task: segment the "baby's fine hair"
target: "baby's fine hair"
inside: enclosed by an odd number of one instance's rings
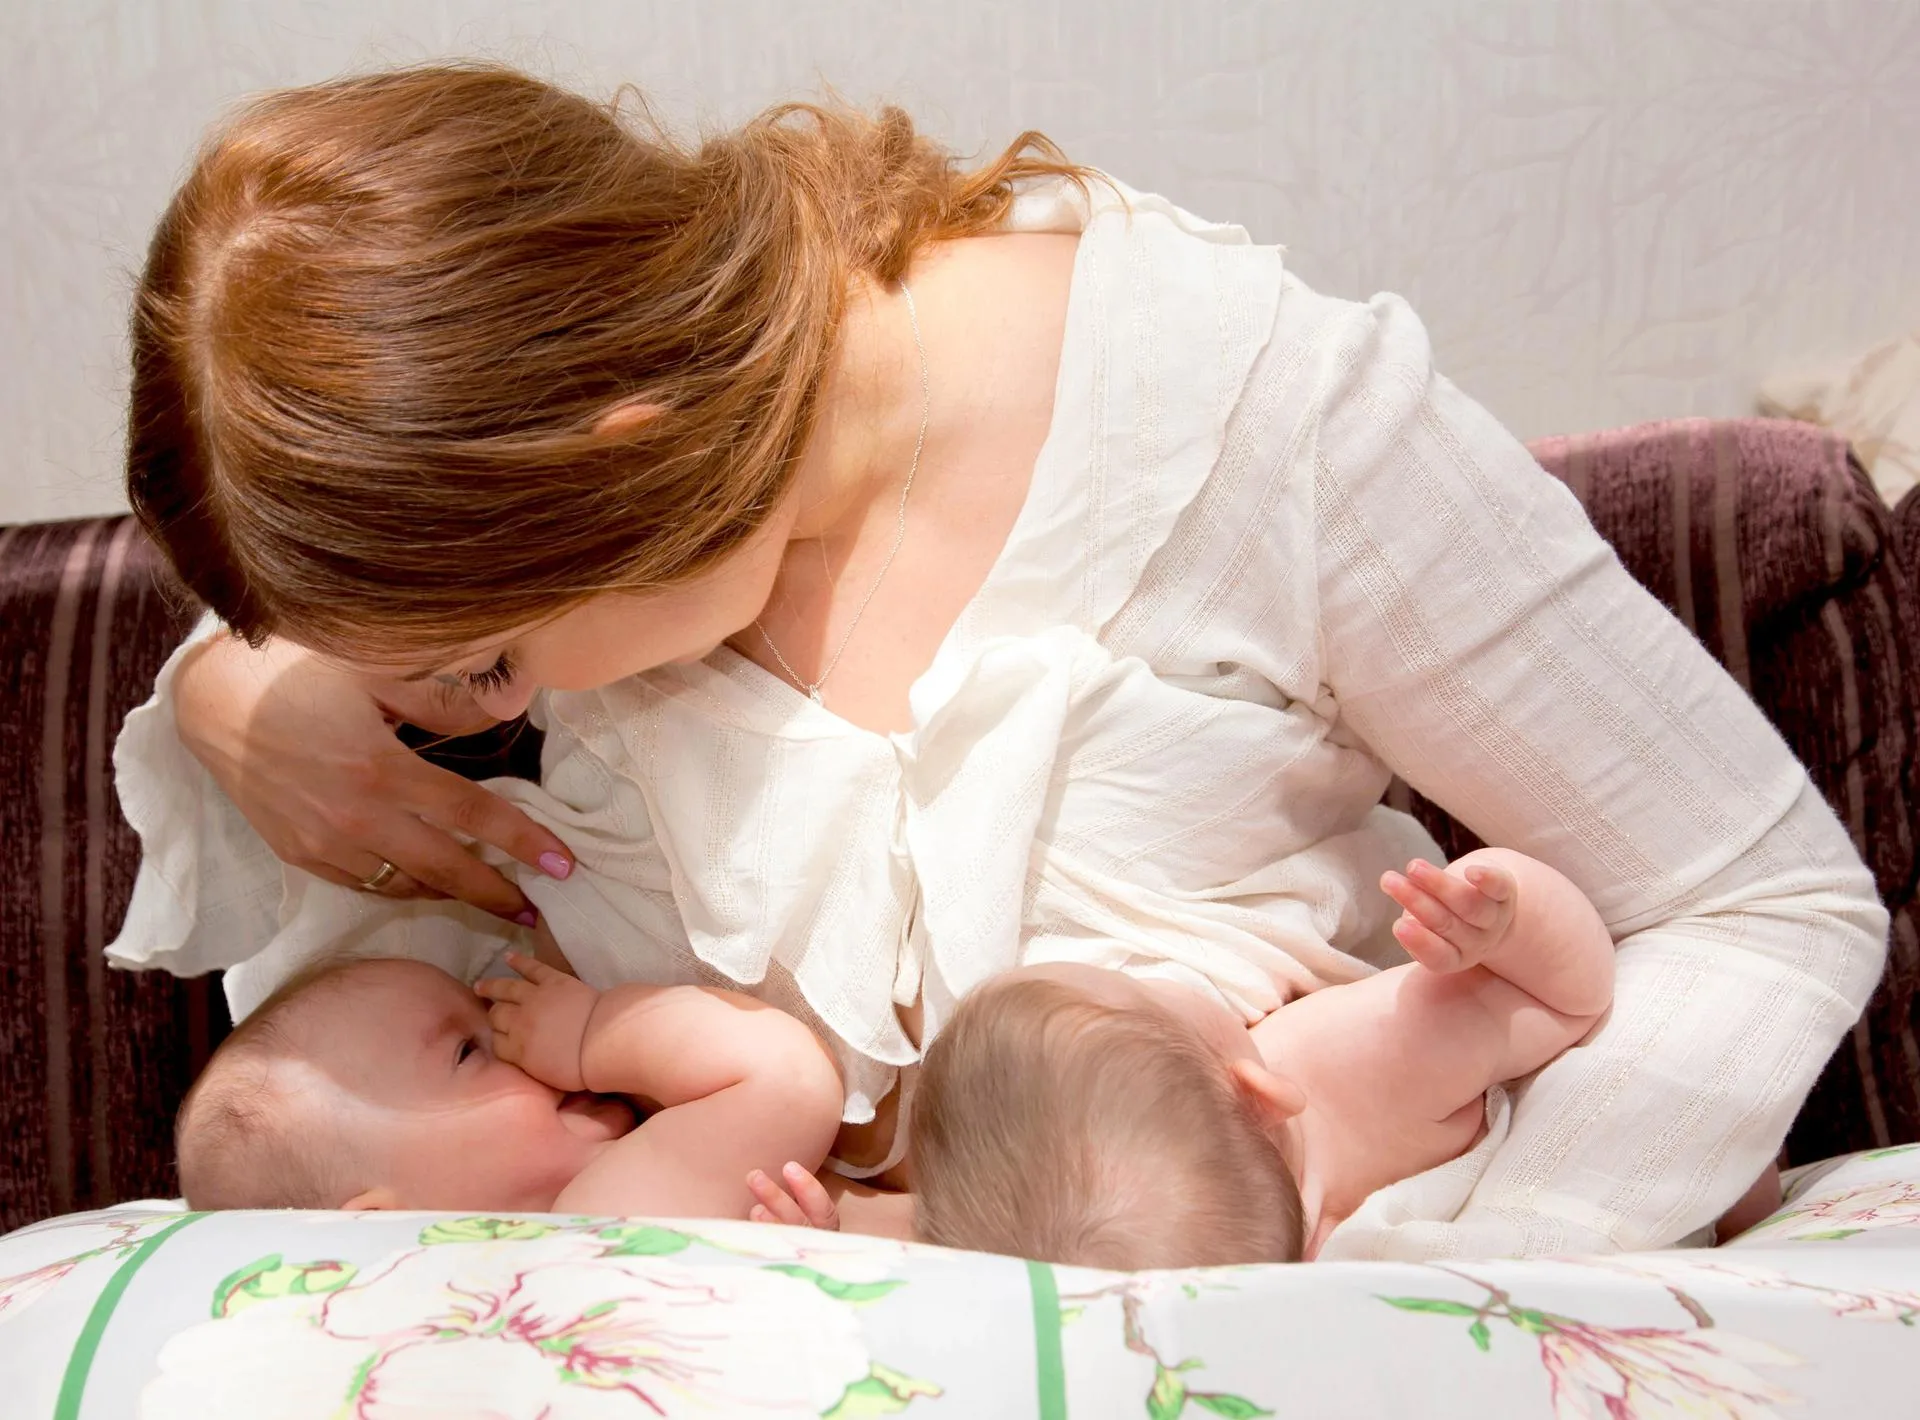
[[[1159,1006],[1113,1007],[1057,981],[1028,977],[987,983],[966,997],[926,1051],[912,1112],[916,1235],[925,1242],[1067,1264],[1123,1270],[1299,1260],[1302,1246],[1302,1212],[1297,1187],[1273,1139],[1219,1057]]]
[[[328,993],[351,988],[354,973],[368,958],[329,956],[310,964],[281,985],[225,1038],[189,1091],[176,1117],[175,1140],[181,1191],[190,1209],[337,1208],[357,1191],[352,1143],[307,1093],[289,1088],[285,1073],[274,1067],[307,1056],[296,1035],[302,1016]]]

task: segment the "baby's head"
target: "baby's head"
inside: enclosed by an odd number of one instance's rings
[[[1006,973],[970,993],[927,1049],[912,1111],[916,1236],[927,1242],[1056,1262],[1124,1270],[1297,1260],[1302,1253],[1302,1209],[1297,1187],[1280,1151],[1280,1122],[1299,1107],[1287,1086],[1261,1068],[1245,1028],[1226,1011],[1186,988],[1090,967],[1048,964]]]
[[[615,1100],[562,1093],[493,1056],[485,1002],[454,977],[423,962],[376,958],[332,962],[301,973],[255,1010],[217,1050],[180,1109],[176,1132],[181,1188],[191,1208],[380,1208],[545,1210],[604,1144],[633,1127],[632,1114]]]

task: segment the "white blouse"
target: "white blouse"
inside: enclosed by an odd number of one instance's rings
[[[496,786],[560,833],[580,863],[571,880],[519,879],[584,979],[729,983],[807,1018],[837,1050],[858,1122],[918,1057],[895,1008],[920,998],[929,1039],[972,985],[1023,960],[1074,959],[1190,981],[1254,1020],[1298,992],[1359,977],[1394,953],[1378,873],[1436,849],[1415,822],[1378,804],[1394,771],[1486,838],[1552,861],[1592,896],[1621,946],[1616,1007],[1595,1036],[1489,1106],[1490,1136],[1465,1159],[1382,1192],[1335,1234],[1323,1256],[1420,1256],[1625,1249],[1667,1243],[1713,1219],[1770,1160],[1826,1056],[1866,1003],[1884,957],[1886,917],[1842,829],[1758,711],[1694,640],[1629,578],[1568,493],[1487,415],[1432,372],[1424,329],[1396,297],[1355,304],[1317,296],[1284,270],[1280,252],[1144,194],[1051,184],[1020,199],[1014,228],[1080,231],[1052,424],[1008,545],[911,694],[912,730],[883,736],[852,726],[730,649],[590,692],[546,696],[543,783]],[[178,742],[171,715],[171,664],[116,750],[122,802],[147,851],[114,961],[194,972],[227,965],[230,1002],[244,1013],[306,956],[343,940],[479,974],[511,929],[458,905],[390,903],[281,868]]]

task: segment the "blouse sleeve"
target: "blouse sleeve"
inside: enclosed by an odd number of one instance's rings
[[[256,953],[277,929],[283,890],[282,865],[180,741],[175,713],[175,680],[186,653],[222,632],[217,618],[208,613],[162,667],[152,697],[128,716],[114,745],[115,785],[124,815],[141,840],[142,856],[126,919],[106,954],[114,965],[133,968],[161,968],[186,977],[233,966]]]
[[[1511,1129],[1455,1218],[1371,1240],[1375,1256],[1527,1253],[1644,1248],[1671,1243],[1727,1209],[1771,1160],[1829,1054],[1863,1009],[1884,963],[1887,917],[1844,830],[1759,710],[1691,635],[1627,574],[1573,497],[1486,413],[1431,370],[1426,332],[1397,297],[1350,306],[1290,292],[1298,345],[1277,351],[1311,427],[1293,476],[1311,480],[1321,676],[1347,732],[1485,840],[1534,854],[1562,870],[1594,900],[1619,945],[1616,1003],[1599,1030],[1516,1091]]]

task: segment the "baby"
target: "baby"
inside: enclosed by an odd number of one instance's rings
[[[181,1186],[190,1207],[498,1210],[742,1217],[751,1202],[744,1176],[787,1159],[820,1165],[839,1127],[843,1089],[832,1057],[801,1022],[742,995],[700,987],[623,985],[602,993],[536,960],[512,956],[523,979],[484,980],[472,989],[432,965],[400,959],[362,959],[322,964],[283,986],[224,1041],[183,1103],[176,1130]],[[634,1109],[611,1096],[626,1096],[647,1115],[636,1127]]]
[[[913,1110],[913,1235],[925,1242],[1119,1270],[1311,1259],[1329,1233],[1375,1190],[1459,1156],[1482,1135],[1488,1087],[1535,1071],[1586,1035],[1611,1003],[1615,947],[1591,902],[1558,871],[1512,850],[1484,849],[1443,870],[1419,859],[1381,885],[1404,910],[1393,931],[1414,962],[1297,999],[1250,1028],[1215,999],[1180,984],[1074,964],[1031,965],[992,979],[967,996],[926,1052]],[[755,1175],[756,1219],[829,1226],[875,1231],[871,1197],[833,1197],[791,1164],[778,1182]]]

